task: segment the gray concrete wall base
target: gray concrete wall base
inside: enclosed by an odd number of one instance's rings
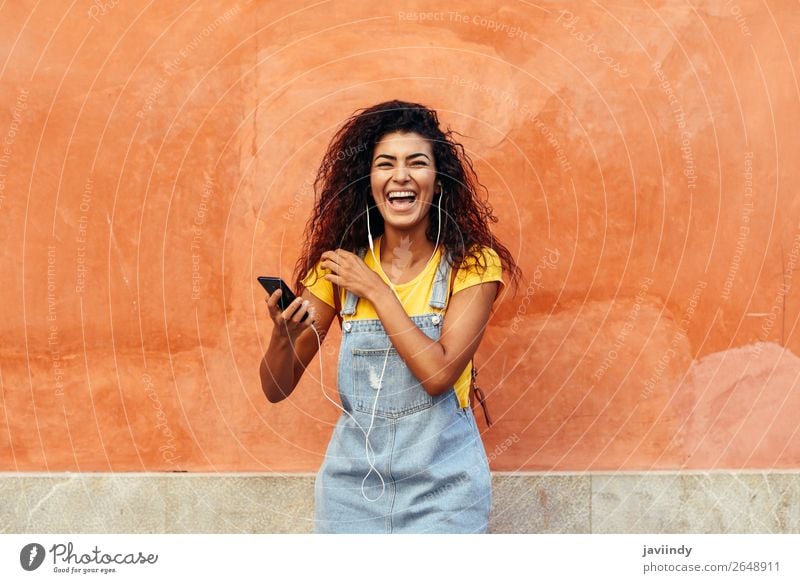
[[[493,480],[492,533],[800,533],[800,472],[719,472],[573,473],[494,473]],[[204,474],[102,473],[80,474],[0,473],[0,527],[4,533],[307,533],[312,531],[314,474]]]

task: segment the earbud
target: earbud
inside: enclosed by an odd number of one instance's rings
[[[373,239],[371,234],[369,214],[369,204],[367,201],[366,206],[366,216],[367,220],[368,238],[370,248],[374,256],[374,248]]]

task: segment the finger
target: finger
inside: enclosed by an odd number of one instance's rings
[[[267,303],[271,309],[276,307],[282,293],[282,289],[278,289],[267,297]]]
[[[282,310],[279,301],[280,298],[274,298],[270,297],[267,302],[268,306],[268,310],[271,316],[274,318],[279,316]]]
[[[292,319],[293,322],[299,322],[307,312],[309,306],[309,302],[310,301],[306,300],[301,303],[299,308],[296,311]]]
[[[340,268],[340,266],[332,262],[329,261],[331,260],[327,260],[319,265],[326,270],[330,272],[337,272]]]
[[[310,307],[308,311],[309,315],[308,317],[303,323],[309,326],[316,324],[316,320],[317,314],[316,310],[313,306],[311,307]]]
[[[335,265],[339,263],[339,258],[336,253],[335,251],[328,251],[325,258],[328,263],[331,264]]]
[[[346,260],[350,258],[351,256],[355,257],[355,255],[351,252],[345,249],[339,248],[336,250],[338,257],[342,260]]]
[[[281,316],[284,321],[289,321],[297,308],[300,304],[302,300],[298,297],[282,312]]]

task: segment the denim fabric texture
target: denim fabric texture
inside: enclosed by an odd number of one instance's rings
[[[315,481],[315,533],[487,533],[492,498],[490,469],[471,407],[460,408],[454,387],[435,397],[428,394],[393,347],[379,319],[350,320],[360,299],[348,290],[341,312],[343,320],[337,379],[342,406],[350,415],[343,412],[337,422]],[[438,340],[441,334],[448,292],[450,266],[442,254],[436,273],[429,304],[431,312],[410,317],[415,325],[430,338]],[[376,392],[378,397],[369,438],[370,456],[386,487],[367,461],[364,434],[370,427]],[[362,482],[368,473],[363,489],[370,502],[362,494]],[[366,249],[359,251],[362,260]],[[378,384],[383,370],[383,383]]]

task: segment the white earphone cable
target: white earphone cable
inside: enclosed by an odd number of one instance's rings
[[[374,422],[378,399],[391,347],[387,348],[382,371],[379,379],[371,415],[370,425],[366,432],[352,414],[338,404],[325,393],[322,381],[323,373],[321,342],[321,337],[315,326],[310,325],[318,340],[320,360],[320,380],[323,396],[349,416],[365,436],[365,453],[370,469],[362,480],[361,489],[362,496],[369,502],[374,502],[381,498],[385,491],[385,481],[381,474],[375,466],[370,454],[371,447],[369,438]],[[374,262],[383,275],[398,300],[402,304],[396,289],[383,270],[380,262],[375,255],[369,219],[369,206],[367,203],[367,218],[368,240]],[[381,482],[381,492],[376,498],[372,499],[367,496],[364,490],[366,480],[373,471],[377,474]],[[441,231],[441,198],[442,194],[441,189],[439,193],[437,237],[433,252],[424,269],[428,266],[435,255],[438,248]]]
[[[370,425],[365,435],[366,441],[365,452],[371,468],[364,479],[365,481],[368,476],[373,469],[380,477],[382,484],[384,484],[384,480],[369,458],[369,438],[374,422],[378,399],[382,385],[383,378],[391,346],[386,349],[385,358],[382,371],[378,383],[378,387],[373,404]],[[391,281],[383,271],[381,263],[377,258],[374,251],[374,245],[371,230],[369,216],[369,206],[367,203],[367,217],[368,239],[373,261],[383,275],[388,285],[402,305],[400,297]],[[438,212],[437,237],[433,253],[426,263],[425,270],[435,255],[438,248],[441,230],[441,199],[442,193],[440,188],[439,197],[439,201],[437,205]],[[363,494],[363,480],[362,482],[362,496]]]

